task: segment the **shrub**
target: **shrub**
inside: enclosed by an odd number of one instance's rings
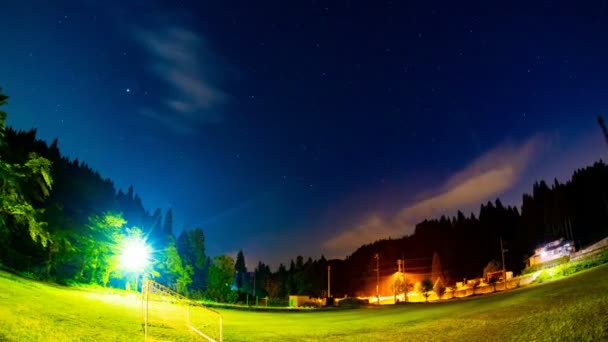
[[[350,297],[345,299],[344,299],[339,302],[339,306],[343,308],[358,308],[362,306],[364,306],[368,304],[365,300],[357,299],[359,298]]]

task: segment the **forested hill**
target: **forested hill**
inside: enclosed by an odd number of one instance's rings
[[[41,238],[34,242],[30,225],[30,232],[13,217],[9,216],[4,220],[0,245],[0,260],[5,266],[34,275],[58,281],[74,281],[106,284],[114,282],[108,275],[102,276],[98,273],[110,272],[110,261],[99,260],[110,256],[114,241],[104,241],[111,240],[110,232],[94,226],[110,215],[117,216],[130,227],[137,227],[147,236],[149,241],[160,248],[176,244],[172,223],[172,213],[169,209],[164,216],[159,208],[152,215],[143,207],[141,199],[131,187],[125,192],[117,190],[110,179],[104,178],[85,163],[77,160],[72,160],[60,154],[57,139],[50,145],[36,138],[36,130],[18,131],[8,128],[4,131],[0,154],[3,163],[15,169],[26,164],[34,155],[50,160],[50,176],[51,186],[46,194],[39,192],[40,179],[34,178],[29,181],[20,176],[15,178],[15,185],[24,203],[32,204],[35,210],[32,215],[40,224]],[[4,194],[10,189],[2,189]],[[167,256],[158,256],[161,260]]]
[[[57,139],[50,145],[36,137],[36,130],[18,131],[8,128],[5,132],[5,140],[6,144],[2,150],[2,159],[8,162],[22,164],[26,162],[32,152],[51,161],[51,174],[53,182],[53,188],[48,199],[43,201],[45,207],[52,203],[60,205],[64,214],[72,220],[74,224],[84,224],[92,214],[99,214],[104,211],[115,211],[122,212],[126,220],[131,224],[142,227],[147,226],[154,221],[153,217],[143,208],[141,200],[131,186],[126,194],[121,190],[117,191],[112,181],[108,178],[104,178],[96,171],[92,169],[84,162],[77,159],[71,160],[60,153]]]
[[[0,167],[2,200],[0,214],[0,261],[4,266],[40,277],[62,282],[72,281],[123,286],[130,276],[121,274],[116,265],[117,241],[130,234],[143,234],[156,249],[149,275],[181,291],[208,295],[219,300],[235,299],[230,293],[212,292],[214,283],[224,291],[226,283],[234,280],[241,293],[250,292],[284,298],[288,294],[321,294],[326,284],[326,265],[332,265],[332,291],[335,295],[356,293],[370,287],[369,282],[376,279],[376,261],[381,277],[397,272],[396,259],[405,259],[405,272],[427,276],[439,272],[446,283],[481,275],[484,267],[492,260],[501,260],[500,238],[505,243],[507,269],[517,272],[523,269],[526,259],[539,244],[561,237],[573,240],[579,248],[608,236],[608,166],[600,161],[591,166],[577,170],[565,184],[555,180],[549,185],[544,181],[535,183],[530,194],[524,194],[521,208],[503,205],[499,199],[481,205],[478,215],[457,212],[455,216],[425,220],[417,225],[414,234],[397,239],[381,240],[361,247],[344,260],[314,260],[300,256],[273,272],[261,261],[254,270],[257,289],[252,289],[252,277],[247,271],[242,253],[236,263],[230,256],[219,256],[212,261],[205,254],[203,230],[199,229],[184,231],[177,239],[174,234],[171,209],[163,215],[160,208],[151,213],[145,209],[132,187],[125,193],[84,163],[61,156],[56,139],[51,145],[36,138],[36,130],[18,131],[4,128],[5,113],[0,111]],[[7,99],[0,96],[0,105]]]
[[[396,259],[405,258],[406,272],[430,276],[432,272],[433,257],[439,259],[444,280],[452,282],[481,275],[484,268],[491,260],[501,261],[500,237],[508,251],[505,255],[507,269],[519,272],[525,267],[526,258],[533,254],[535,248],[544,243],[559,238],[572,239],[579,248],[608,236],[608,166],[600,160],[591,166],[576,170],[570,179],[565,184],[554,180],[550,186],[544,181],[535,183],[530,194],[524,194],[521,208],[503,205],[499,199],[481,205],[478,217],[473,214],[465,215],[459,211],[455,217],[442,217],[438,219],[426,220],[417,225],[413,235],[397,239],[381,240],[361,247],[342,262],[335,262],[339,274],[336,279],[346,279],[340,286],[350,293],[365,287],[364,283],[375,279],[375,254],[379,254],[381,276],[393,274],[397,270]]]

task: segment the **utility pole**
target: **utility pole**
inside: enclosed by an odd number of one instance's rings
[[[376,260],[376,267],[377,279],[376,290],[377,302],[378,306],[380,304],[379,297],[379,255],[377,252],[374,257]]]
[[[503,278],[504,288],[506,291],[507,287],[506,270],[504,253],[505,251],[503,247],[502,238],[501,236],[500,239],[500,244],[502,259]]]
[[[330,290],[330,275],[331,267],[329,264],[327,267],[327,274],[328,272],[327,279],[328,287],[327,294],[327,298],[329,298],[331,297]]]
[[[397,295],[398,291],[401,287],[402,286],[401,281],[401,266],[402,260],[400,259],[397,260],[398,271],[396,277],[393,282],[394,300],[395,305],[397,302]],[[399,288],[395,285],[399,284]]]
[[[255,303],[257,304],[255,304],[257,307],[258,303],[258,299],[256,293],[256,273],[254,269],[254,276],[253,280],[254,285],[253,294],[255,298]]]

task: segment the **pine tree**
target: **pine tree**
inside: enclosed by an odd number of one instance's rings
[[[432,262],[432,275],[431,280],[434,281],[443,276],[441,263],[438,252],[434,252]]]
[[[440,276],[436,281],[433,287],[433,290],[436,294],[438,298],[438,299],[442,299],[443,295],[445,294],[446,288]]]
[[[163,228],[163,232],[165,236],[173,237],[173,218],[172,209],[169,209],[166,214],[164,223]]]
[[[236,286],[239,291],[243,288],[245,276],[247,272],[247,270],[244,255],[242,251],[243,250],[239,250],[236,261],[235,265],[236,277]]]
[[[234,302],[237,298],[236,293],[232,291],[230,285],[233,281],[235,272],[234,265],[234,261],[230,256],[222,255],[214,258],[209,270],[209,277],[207,290],[206,292],[208,297],[213,300],[220,302]]]
[[[205,239],[203,231],[199,228],[192,230],[183,230],[178,238],[177,245],[178,251],[182,258],[185,264],[190,265],[193,269],[192,282],[190,288],[198,293],[204,291],[206,287],[208,270],[207,259],[205,252]]]
[[[159,259],[158,270],[161,276],[161,281],[178,292],[183,294],[187,293],[187,288],[192,281],[193,270],[191,265],[183,262],[178,252],[174,238],[171,238],[167,246],[158,257]]]

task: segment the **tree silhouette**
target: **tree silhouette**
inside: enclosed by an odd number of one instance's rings
[[[243,250],[239,250],[236,261],[235,265],[236,277],[236,286],[238,290],[242,290],[244,281],[247,272],[244,255],[242,251]]]
[[[433,287],[433,290],[436,294],[439,299],[442,299],[443,295],[445,294],[446,288],[440,276],[436,281]]]
[[[428,298],[430,295],[430,291],[434,290],[433,289],[433,284],[431,280],[432,279],[426,278],[421,281],[420,286],[419,292],[425,297],[425,302],[428,303]]]
[[[172,209],[169,209],[166,214],[164,223],[163,228],[163,232],[167,238],[168,237],[173,236],[173,218]]]

